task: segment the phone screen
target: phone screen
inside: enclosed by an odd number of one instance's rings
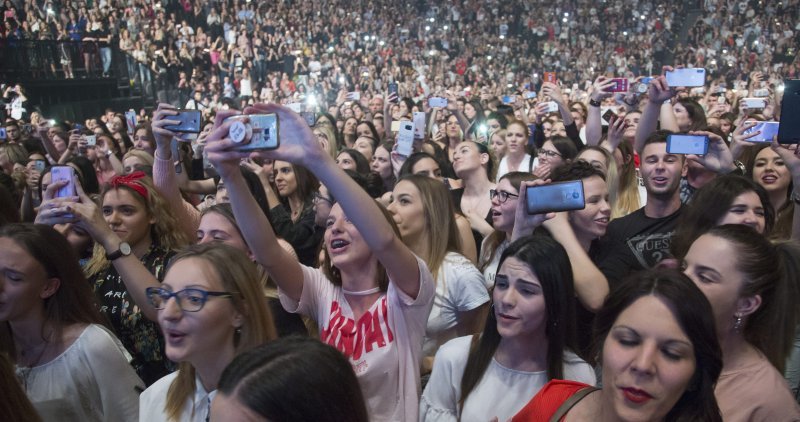
[[[747,139],[747,141],[754,142],[771,142],[774,137],[778,135],[780,123],[778,122],[758,122],[755,126],[751,128],[744,131],[745,135],[759,131],[762,133]]]
[[[704,68],[682,68],[666,72],[666,78],[667,82],[670,87],[703,87],[705,83],[705,74],[706,72]]]
[[[556,212],[573,210],[577,210],[585,208],[583,185],[581,180],[552,183],[545,185],[527,187],[526,194],[526,204],[528,214],[541,214],[551,212]]]
[[[705,155],[708,149],[709,141],[708,137],[703,135],[688,135],[670,134],[667,138],[667,152],[670,154],[686,154]]]

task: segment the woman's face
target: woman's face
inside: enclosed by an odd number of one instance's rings
[[[603,380],[602,401],[611,405],[617,420],[632,421],[661,421],[677,402],[689,386],[696,370],[694,347],[675,317],[670,307],[658,297],[651,295],[642,297],[630,304],[617,318],[604,341],[602,355]]]
[[[324,236],[325,247],[331,259],[331,264],[341,269],[346,267],[364,269],[366,266],[365,260],[373,259],[371,251],[356,227],[346,216],[338,203],[333,205],[325,223],[326,230]]]
[[[624,139],[633,139],[641,117],[641,113],[637,112],[629,112],[624,118],[625,129],[623,135]]]
[[[449,116],[446,122],[446,133],[447,137],[452,138],[458,138],[460,129],[457,118],[454,116]]]
[[[124,172],[126,175],[136,171],[142,170],[149,165],[140,158],[136,156],[129,156],[123,160],[123,164]]]
[[[134,148],[148,152],[150,155],[154,155],[155,147],[153,140],[148,136],[147,130],[143,129],[140,129],[135,132],[134,141],[133,139]]]
[[[66,140],[65,136],[62,132],[56,131],[51,129],[50,132],[52,141],[56,150],[60,153],[64,153],[67,149],[68,144]]]
[[[692,122],[690,118],[687,110],[683,104],[679,103],[675,103],[673,106],[673,110],[679,130],[683,132],[687,131],[691,126]]]
[[[188,362],[197,367],[220,366],[219,360],[227,360],[234,358],[234,331],[243,325],[244,316],[236,310],[230,298],[209,296],[200,310],[193,312],[184,311],[179,307],[175,297],[171,298],[164,304],[164,309],[158,310],[158,322],[165,337],[165,355],[174,362]],[[165,277],[161,287],[173,292],[178,292],[185,289],[195,289],[210,292],[224,292],[226,289],[213,266],[203,259],[192,257],[179,260],[171,266]],[[188,306],[189,298],[182,300],[181,305]]]
[[[410,111],[405,101],[401,101],[398,103],[399,109],[399,113],[401,116],[405,116],[410,114]]]
[[[585,203],[584,209],[569,212],[570,220],[571,225],[577,237],[583,240],[593,240],[603,236],[606,232],[610,220],[611,210],[609,200],[609,192],[606,182],[598,176],[593,176],[583,180]]]
[[[595,168],[602,172],[606,177],[608,174],[608,164],[606,161],[606,156],[602,153],[596,150],[590,149],[585,149],[578,154],[577,158],[586,162],[590,164]]]
[[[491,200],[492,208],[491,206],[492,225],[496,230],[508,233],[512,231],[514,225],[516,208],[518,201],[519,190],[515,188],[506,177],[496,184],[495,190],[498,194]],[[504,194],[508,195],[506,201],[502,202],[499,197]]]
[[[753,174],[753,179],[770,193],[775,192],[786,192],[791,182],[791,175],[782,158],[774,151],[770,148],[763,148],[757,155],[754,163]]]
[[[748,191],[737,196],[732,202],[726,214],[721,217],[716,225],[733,224],[739,224],[749,226],[758,232],[763,234],[765,227],[765,211],[762,203],[757,193],[753,191]]]
[[[372,158],[371,165],[371,170],[378,174],[382,180],[389,180],[393,175],[393,171],[390,152],[386,150],[383,146],[379,146],[375,151],[375,153]]]
[[[333,203],[330,194],[324,184],[320,184],[318,191],[314,198],[314,203],[313,208],[315,212],[315,224],[319,227],[325,227],[327,219],[330,213]]]
[[[500,159],[506,155],[507,149],[505,138],[498,134],[494,134],[491,138],[490,146],[495,156]]]
[[[139,246],[148,246],[151,242],[150,230],[156,219],[149,215],[143,199],[139,194],[123,188],[108,190],[103,199],[102,214],[112,230],[119,236],[121,240],[128,243],[135,249]]]
[[[495,278],[495,285],[492,295],[494,311],[497,322],[497,331],[504,340],[516,338],[527,338],[537,342],[545,339],[545,329],[547,320],[545,300],[541,282],[526,263],[514,257],[508,257],[499,268]]]
[[[202,217],[196,233],[196,239],[198,244],[203,244],[211,242],[218,242],[226,244],[246,253],[250,255],[250,250],[242,237],[237,227],[221,214],[214,212],[206,212]]]
[[[360,123],[359,125],[358,123],[356,130],[356,134],[360,137],[362,136],[373,137],[372,131],[370,129],[368,125],[364,123]]]
[[[477,114],[477,112],[473,105],[467,102],[464,106],[464,115],[471,121],[474,119]]]
[[[123,121],[120,117],[116,116],[112,119],[112,120],[109,128],[112,133],[116,133],[121,131],[122,130],[124,126],[124,122]]]
[[[527,142],[525,131],[525,128],[519,124],[511,124],[507,127],[506,134],[506,140],[507,152],[509,156],[520,157],[525,154],[525,146]]]
[[[353,148],[363,154],[367,161],[371,162],[373,157],[372,141],[370,138],[360,137],[354,142]]]
[[[357,171],[357,165],[355,160],[349,153],[345,152],[340,152],[336,159],[336,162],[339,167],[344,170],[348,170]]]
[[[394,220],[397,225],[404,240],[410,244],[416,241],[420,236],[424,234],[427,224],[425,213],[422,200],[419,189],[415,185],[409,181],[401,181],[395,187],[392,194],[393,201],[388,208],[392,215]]]
[[[93,244],[93,240],[86,230],[79,226],[72,223],[67,223],[65,224],[54,224],[53,227],[66,238],[79,258],[84,256]]]
[[[357,120],[353,118],[350,118],[345,121],[343,129],[343,134],[346,135],[355,135],[356,132]]]
[[[551,172],[555,169],[564,164],[565,161],[558,150],[557,150],[552,141],[549,140],[544,142],[538,153],[539,161],[540,164],[549,164],[551,168]]]
[[[284,161],[275,161],[273,165],[275,177],[275,182],[278,193],[281,197],[285,198],[290,196],[296,192],[298,187],[295,173],[292,164]]]
[[[456,148],[453,157],[453,168],[456,174],[460,177],[467,172],[482,167],[484,159],[477,146],[474,142],[466,141],[460,143]]]
[[[0,321],[14,321],[29,320],[33,318],[41,318],[44,308],[44,300],[54,295],[59,286],[58,280],[48,276],[44,267],[25,249],[12,239],[8,237],[0,237],[0,248],[3,252],[0,256]]]
[[[442,179],[442,173],[440,167],[434,159],[428,157],[424,157],[415,163],[412,167],[412,174],[425,176],[433,178],[440,180]]]
[[[705,234],[697,239],[691,246],[684,260],[684,272],[703,292],[711,304],[715,319],[718,336],[722,337],[733,330],[735,316],[743,299],[740,294],[745,282],[745,275],[737,269],[738,254],[734,246],[728,241],[713,235]]]
[[[730,134],[730,133],[732,129],[732,124],[730,120],[726,119],[720,119],[719,129],[726,135]]]

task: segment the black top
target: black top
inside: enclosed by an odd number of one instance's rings
[[[324,229],[317,229],[315,222],[315,213],[310,203],[305,204],[300,216],[297,222],[293,222],[289,210],[283,205],[278,205],[270,210],[273,228],[278,237],[282,238],[291,244],[295,251],[301,264],[312,267],[316,267],[317,257],[319,246],[324,234]]]

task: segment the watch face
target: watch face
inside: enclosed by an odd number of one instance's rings
[[[126,242],[122,242],[120,245],[119,249],[122,254],[125,255],[130,255],[131,251],[131,249],[130,245]]]

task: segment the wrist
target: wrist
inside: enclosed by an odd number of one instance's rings
[[[593,107],[601,107],[601,101],[596,99],[592,97],[592,98],[589,99],[589,105]]]
[[[156,150],[154,155],[156,159],[165,160],[171,160],[171,148],[167,147],[158,146]]]

